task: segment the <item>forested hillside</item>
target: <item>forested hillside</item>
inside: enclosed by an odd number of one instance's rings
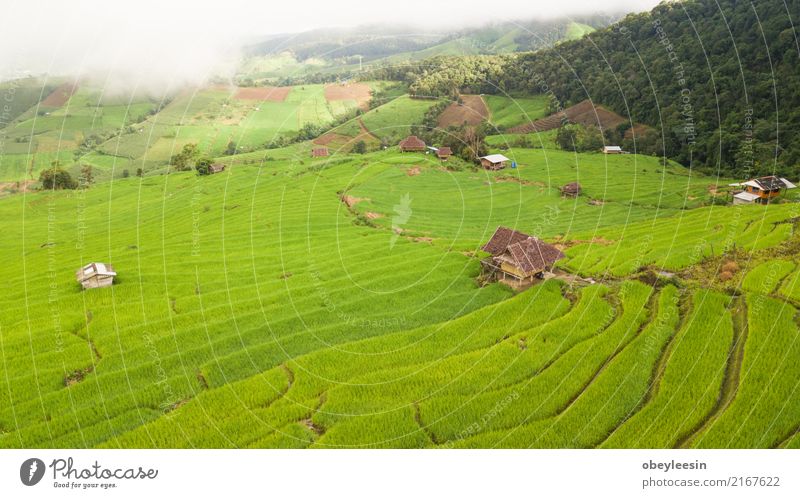
[[[454,91],[551,95],[553,111],[589,98],[637,122],[649,124],[656,130],[654,137],[647,137],[649,153],[664,154],[686,165],[715,171],[736,172],[739,176],[776,171],[788,175],[800,173],[800,72],[798,68],[799,43],[793,21],[800,18],[800,2],[719,0],[664,3],[647,13],[633,14],[610,27],[595,32],[579,40],[563,43],[552,49],[516,55],[436,58],[419,64],[382,69],[382,76],[410,81],[412,91],[420,95],[451,95]]]

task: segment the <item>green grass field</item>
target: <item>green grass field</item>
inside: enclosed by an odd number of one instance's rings
[[[800,422],[796,364],[800,291],[796,202],[743,206],[720,205],[730,179],[699,175],[679,165],[640,155],[575,154],[554,149],[551,134],[528,135],[528,147],[511,135],[491,137],[489,146],[513,159],[519,166],[491,173],[454,158],[446,166],[429,154],[388,150],[310,159],[310,141],[273,149],[259,148],[272,136],[295,133],[305,123],[331,122],[349,104],[327,105],[321,84],[293,88],[285,102],[238,102],[225,90],[212,88],[178,94],[158,113],[149,113],[158,103],[136,102],[133,122],[113,99],[99,104],[88,88],[69,99],[81,112],[55,108],[46,116],[20,114],[13,130],[33,129],[37,148],[67,123],[73,135],[120,129],[75,162],[73,149],[17,150],[0,154],[0,179],[24,178],[52,160],[94,166],[101,175],[89,190],[27,192],[0,196],[0,215],[4,220],[0,276],[7,285],[0,307],[0,447],[319,448],[536,448],[797,447]],[[567,256],[557,264],[561,275],[519,292],[498,283],[479,285],[481,247],[499,225],[510,226],[560,245]],[[394,137],[418,122],[433,102],[400,96],[362,116],[365,127],[380,137]],[[229,166],[224,173],[205,177],[189,172],[167,172],[163,164],[186,143],[194,143]],[[113,287],[81,291],[73,272],[92,260],[113,263],[118,275]],[[511,123],[523,117],[511,101],[490,101],[494,116]],[[582,183],[581,196],[563,199],[558,188],[572,180]],[[740,262],[735,279],[722,281],[719,266],[730,259]],[[231,139],[254,150],[230,156],[219,156]],[[527,99],[531,113],[541,100]]]
[[[547,115],[548,98],[544,95],[532,97],[511,97],[495,95],[484,95],[483,98],[490,110],[491,114],[491,123],[498,128],[506,129],[534,121]]]

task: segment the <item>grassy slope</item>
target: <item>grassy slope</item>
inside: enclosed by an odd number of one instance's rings
[[[483,97],[489,107],[491,114],[491,122],[495,127],[506,129],[538,119],[546,115],[548,100],[546,96],[522,97],[510,97],[495,95],[484,95]]]

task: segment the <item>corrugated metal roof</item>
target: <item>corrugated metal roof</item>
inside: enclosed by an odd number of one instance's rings
[[[748,202],[751,202],[759,198],[759,196],[748,192],[742,192],[735,194],[734,197]]]
[[[510,161],[510,159],[501,154],[493,154],[481,157],[481,159],[485,159],[492,163],[498,163],[503,162]]]

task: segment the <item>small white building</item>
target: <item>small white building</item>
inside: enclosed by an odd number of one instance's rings
[[[506,167],[507,163],[510,159],[501,154],[493,154],[481,157],[480,156],[481,164],[485,169],[496,170],[502,169]]]
[[[114,278],[117,274],[112,265],[103,263],[96,262],[87,264],[76,272],[76,280],[82,285],[83,289],[96,288],[111,286]]]
[[[736,193],[733,197],[733,204],[736,205],[746,204],[750,204],[758,200],[760,196],[747,192],[743,192]]]
[[[621,146],[612,145],[610,146],[604,146],[602,152],[605,154],[622,154],[623,152]]]

